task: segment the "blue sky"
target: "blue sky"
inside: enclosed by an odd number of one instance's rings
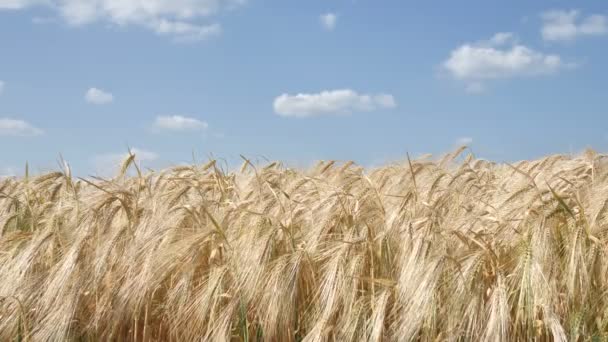
[[[295,1],[266,0],[0,0],[0,174],[21,173],[26,160],[38,172],[55,168],[61,154],[79,174],[106,173],[130,147],[138,153],[145,165],[156,168],[215,156],[236,163],[241,153],[254,159],[277,159],[301,166],[319,159],[353,160],[366,166],[424,153],[441,154],[466,141],[479,157],[505,161],[534,158],[553,153],[575,153],[589,146],[604,152],[608,146],[608,99],[606,92],[608,45],[608,5],[603,2],[531,1],[498,1],[420,2],[355,0]]]

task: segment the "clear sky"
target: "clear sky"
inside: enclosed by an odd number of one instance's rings
[[[508,161],[538,157],[553,153],[575,153],[589,146],[604,152],[608,146],[608,4],[603,1],[439,1],[361,0],[0,0],[0,174],[21,173],[26,160],[35,171],[53,169],[61,154],[80,175],[104,172],[131,147],[152,168],[214,156],[236,162],[240,153],[255,159],[264,157],[304,165],[318,159],[352,160],[368,166],[410,155],[445,153],[461,143],[468,143],[479,157]]]

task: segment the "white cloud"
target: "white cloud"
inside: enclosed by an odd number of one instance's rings
[[[99,105],[106,104],[113,102],[114,98],[112,94],[103,90],[93,87],[89,89],[88,90],[85,95],[85,100],[90,103]]]
[[[473,43],[466,43],[451,51],[449,58],[442,63],[442,68],[456,79],[467,82],[467,91],[478,92],[484,89],[482,81],[496,79],[549,74],[554,73],[565,66],[560,56],[552,54],[545,54],[523,45],[519,44],[511,33],[500,33],[493,36],[490,40]]]
[[[444,68],[448,70],[453,76],[459,79],[490,79],[511,77],[515,76],[532,75],[550,73],[556,71],[563,66],[561,59],[558,55],[547,55],[522,45],[515,45],[502,50],[495,47],[464,44],[451,52],[450,56],[443,64]]]
[[[177,115],[171,116],[157,116],[154,123],[154,128],[161,130],[184,131],[189,130],[193,131],[200,130],[204,130],[208,128],[208,123],[194,118]]]
[[[283,94],[277,97],[274,101],[273,106],[276,113],[282,116],[303,117],[328,114],[347,114],[358,111],[370,111],[385,108],[392,108],[396,107],[396,102],[393,96],[388,94],[381,94],[373,95],[361,94],[349,89],[343,89],[339,90],[325,91],[314,94],[299,94],[295,95]]]
[[[0,94],[2,94],[5,88],[5,81],[4,83],[1,79],[0,82]]]
[[[608,16],[594,14],[581,18],[579,10],[552,10],[541,13],[541,18],[543,22],[541,33],[544,40],[551,41],[565,41],[572,40],[580,36],[591,36],[604,35],[608,34]]]
[[[59,16],[70,25],[77,26],[98,22],[104,22],[119,26],[135,25],[149,29],[159,34],[172,36],[179,41],[186,41],[199,40],[221,33],[220,24],[200,23],[224,9],[231,9],[243,4],[246,0],[112,0],[0,0],[0,9],[12,9],[16,10],[38,5],[46,7],[57,12]]]
[[[320,20],[321,24],[326,30],[330,31],[334,29],[337,23],[337,15],[333,13],[327,13],[320,16]]]
[[[35,136],[43,134],[43,130],[36,127],[25,121],[16,119],[8,118],[0,118],[0,136]]]

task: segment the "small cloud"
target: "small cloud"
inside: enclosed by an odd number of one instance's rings
[[[179,115],[174,115],[172,116],[157,116],[154,123],[154,128],[158,130],[183,131],[199,131],[204,130],[208,128],[208,123],[204,121],[199,120],[195,118],[187,117]]]
[[[581,36],[596,36],[608,34],[608,17],[603,15],[595,14],[582,18],[578,10],[552,10],[541,13],[542,24],[541,34],[544,40],[549,41],[569,41]]]
[[[458,139],[457,138],[456,144],[460,146],[467,146],[472,144],[473,142],[473,138],[471,137],[462,137]]]
[[[2,94],[5,88],[5,81],[4,83],[1,79],[0,82],[0,95]]]
[[[322,27],[329,31],[331,31],[335,29],[337,23],[337,19],[338,19],[337,15],[333,13],[325,13],[327,14],[323,14],[320,16],[320,20]]]
[[[319,115],[340,114],[349,114],[353,112],[395,108],[397,105],[393,96],[389,94],[379,94],[375,95],[361,94],[349,89],[343,89],[339,90],[325,91],[314,94],[299,94],[295,95],[283,94],[275,98],[273,105],[275,111],[278,115],[296,117],[306,117]]]
[[[93,87],[89,89],[88,90],[85,95],[85,100],[89,103],[93,104],[100,105],[111,103],[115,100],[112,94],[103,90]]]
[[[518,43],[512,33],[505,32],[496,34],[488,40],[475,43],[466,43],[451,51],[450,56],[442,64],[442,68],[454,78],[467,84],[466,91],[474,93],[478,93],[484,89],[482,82],[487,80],[552,74],[563,68],[571,65],[563,62],[559,55],[545,54]]]
[[[25,121],[16,119],[6,118],[0,118],[0,136],[18,136],[22,137],[43,135],[44,131],[36,127]]]

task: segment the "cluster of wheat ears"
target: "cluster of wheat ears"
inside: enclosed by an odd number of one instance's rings
[[[591,150],[575,157],[556,156],[510,164],[478,160],[463,148],[438,159],[419,158],[368,170],[350,163],[321,162],[307,170],[290,169],[278,163],[257,166],[245,159],[240,171],[224,172],[214,160],[204,165],[180,166],[160,172],[142,172],[131,154],[113,179],[72,177],[68,168],[48,174],[0,180],[0,340],[157,341],[211,340],[216,341],[379,341],[506,340],[572,341],[603,339],[608,331],[608,160]]]

